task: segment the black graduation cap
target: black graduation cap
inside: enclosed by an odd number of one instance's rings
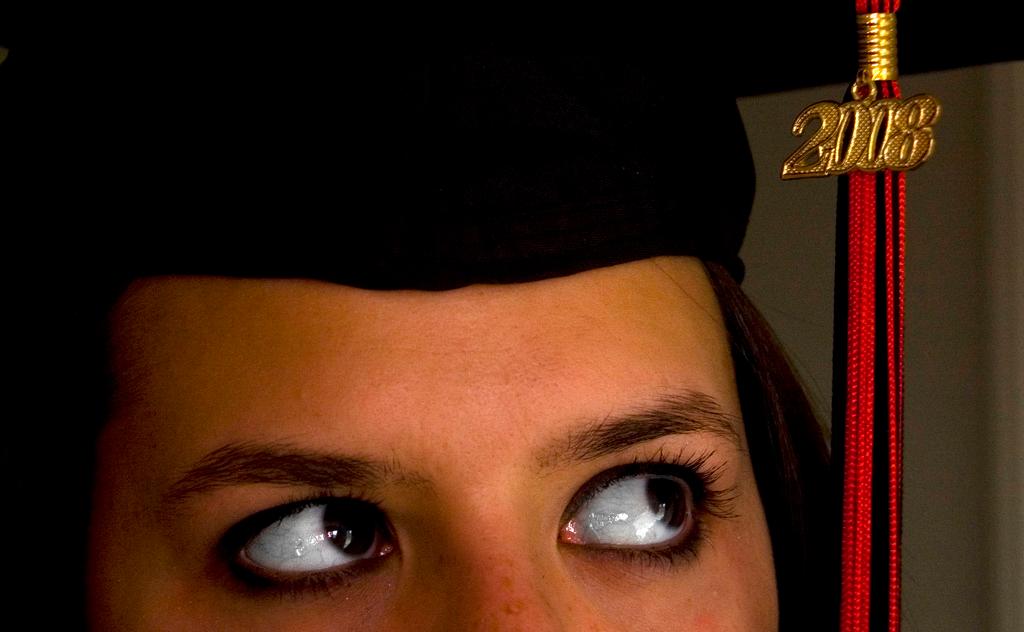
[[[72,30],[53,30],[50,15],[36,33],[6,45],[13,53],[1,68],[12,79],[14,100],[26,106],[14,123],[40,171],[55,176],[40,189],[87,211],[61,217],[69,233],[79,226],[133,236],[117,258],[139,258],[142,269],[234,273],[314,276],[369,287],[453,287],[475,282],[513,282],[558,275],[658,254],[690,254],[723,263],[739,280],[744,272],[738,256],[753,195],[752,167],[734,97],[851,79],[856,72],[853,2],[789,7],[749,6],[727,22],[712,10],[690,9],[685,25],[640,15],[600,28],[587,21],[534,47],[474,42],[468,58],[443,39],[449,30],[358,29],[277,12],[105,14],[95,9],[70,18]],[[908,45],[906,69],[919,71],[932,58],[941,64],[964,63],[946,53],[952,16],[908,5],[900,36]],[[968,63],[1012,56],[1012,38],[987,37],[989,50],[970,47]],[[711,209],[693,199],[697,190],[715,199]]]
[[[744,273],[738,256],[753,195],[752,163],[734,100],[736,96],[849,79],[855,75],[853,2],[791,7],[748,6],[725,24],[715,11],[692,9],[684,26],[646,16],[556,33],[526,55],[501,43],[473,43],[469,57],[444,40],[449,30],[340,29],[305,16],[258,13],[119,15],[90,11],[73,17],[74,32],[39,30],[23,50],[11,42],[12,55],[3,66],[25,108],[16,121],[32,163],[53,178],[38,188],[83,211],[60,217],[64,230],[132,236],[112,244],[69,244],[82,258],[135,260],[140,274],[164,271],[314,277],[369,287],[449,288],[476,282],[514,282],[542,278],[662,254],[689,254],[722,263],[740,280]],[[935,11],[920,18],[908,7],[904,38],[918,45],[908,56],[910,69],[921,69],[917,48],[944,51],[949,19]],[[1011,54],[997,45],[994,51],[971,49],[976,62]],[[698,190],[715,200],[710,208],[694,198]]]
[[[627,58],[512,56],[486,51],[467,55],[420,55],[415,49],[378,53],[364,43],[295,42],[274,47],[256,64],[234,39],[192,47],[149,48],[140,56],[119,48],[92,62],[88,85],[71,98],[66,110],[76,121],[66,167],[75,196],[90,207],[86,224],[108,224],[111,233],[130,234],[135,243],[116,245],[120,259],[133,258],[139,274],[189,271],[238,275],[315,277],[363,287],[444,289],[477,282],[506,283],[549,277],[661,254],[692,254],[719,261],[742,276],[738,255],[753,195],[753,167],[733,97],[720,89],[694,100],[693,86],[683,81],[672,51],[638,51]],[[716,188],[717,207],[710,211],[692,197],[697,185]]]

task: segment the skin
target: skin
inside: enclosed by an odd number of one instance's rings
[[[100,439],[91,544],[90,615],[95,628],[126,630],[264,629],[505,630],[689,630],[769,631],[777,629],[777,603],[769,536],[747,453],[730,355],[718,305],[699,261],[661,257],[523,285],[469,287],[445,292],[375,292],[307,280],[246,280],[203,277],[164,277],[137,281],[122,298],[114,314],[115,411]],[[234,575],[217,545],[229,527],[259,511],[322,493],[370,498],[382,508],[394,530],[395,551],[343,581],[314,590],[265,591],[249,588]],[[634,559],[560,540],[566,507],[589,479],[615,466],[667,456],[683,461],[704,454],[720,474],[711,487],[731,492],[728,516],[700,510],[700,538],[694,553],[666,561]],[[364,489],[340,477],[331,486],[232,482],[182,494],[181,479],[207,455],[225,446],[260,444],[386,461],[388,478]],[[657,437],[584,460],[573,460],[565,438],[572,433],[675,394],[696,392],[714,398],[731,432],[690,432]]]

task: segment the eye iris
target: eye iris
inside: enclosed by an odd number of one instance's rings
[[[377,517],[371,512],[365,509],[360,511],[353,507],[340,503],[331,503],[326,506],[323,517],[324,530],[332,544],[346,555],[357,556],[365,556],[370,552],[376,541],[379,528]]]
[[[681,483],[674,479],[660,477],[647,479],[647,495],[650,511],[655,515],[660,516],[660,520],[667,526],[671,528],[678,528],[682,526],[687,516],[686,492],[681,488]]]

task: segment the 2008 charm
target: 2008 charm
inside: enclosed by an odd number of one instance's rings
[[[866,97],[841,104],[829,101],[817,102],[804,109],[796,118],[791,132],[796,136],[802,136],[808,123],[816,119],[821,120],[821,127],[783,163],[781,179],[829,176],[856,170],[875,171],[886,169],[902,171],[917,168],[930,157],[934,149],[933,126],[940,118],[941,108],[937,100],[929,95],[917,95],[905,100],[889,98],[875,100],[873,89]]]

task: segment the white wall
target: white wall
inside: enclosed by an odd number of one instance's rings
[[[927,91],[943,101],[943,117],[936,129],[938,147],[932,161],[908,176],[905,503],[904,542],[904,629],[910,632],[974,631],[1015,632],[1024,629],[1024,502],[1024,227],[1024,62],[901,77],[904,95]],[[844,86],[836,86],[740,100],[758,167],[758,194],[743,255],[749,270],[744,286],[765,313],[789,349],[821,411],[828,415],[830,394],[835,179],[780,182],[777,175],[782,161],[800,142],[788,133],[795,115],[811,101],[841,98]]]

